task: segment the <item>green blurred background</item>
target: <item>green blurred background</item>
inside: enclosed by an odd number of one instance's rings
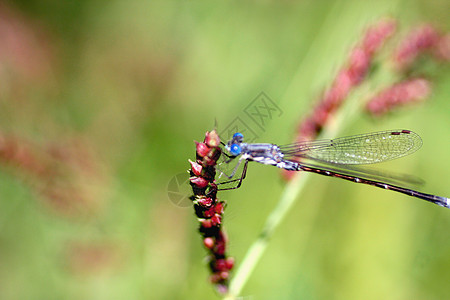
[[[410,28],[423,22],[430,22],[445,32],[449,29],[449,1],[241,1],[221,2],[171,1],[4,1],[0,8],[0,155],[0,299],[214,299],[218,297],[209,282],[204,250],[192,207],[170,200],[168,191],[179,188],[173,178],[189,169],[188,159],[195,159],[194,140],[202,140],[206,131],[212,129],[217,119],[219,132],[244,112],[246,106],[263,91],[284,111],[258,132],[259,140],[282,144],[292,141],[298,121],[308,112],[320,93],[330,82],[367,25],[385,16],[397,17],[400,27],[397,40]],[[319,176],[311,178],[294,207],[280,226],[241,295],[250,299],[450,299],[450,215],[448,210],[399,194]],[[400,110],[387,117],[375,120],[357,111],[351,113],[337,132],[342,135],[396,128],[407,128],[418,132],[424,140],[423,149],[412,156],[379,167],[417,175],[428,182],[420,190],[449,197],[450,91],[448,66],[429,65],[426,69],[434,84],[434,92],[428,102]],[[251,166],[242,189],[220,193],[219,197],[228,202],[223,224],[230,238],[228,253],[235,258],[237,268],[251,243],[259,234],[268,215],[275,206],[285,186],[278,169],[255,164]],[[375,82],[367,82],[353,94],[353,98],[367,99],[377,86]],[[187,186],[180,181],[180,196]]]

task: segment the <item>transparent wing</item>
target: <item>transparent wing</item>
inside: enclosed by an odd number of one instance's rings
[[[367,164],[377,163],[398,158],[413,153],[421,147],[422,141],[418,134],[408,130],[390,130],[378,132],[325,140],[309,141],[280,146],[280,149],[283,154],[285,159],[300,159],[304,158],[332,164],[344,164],[348,165]]]

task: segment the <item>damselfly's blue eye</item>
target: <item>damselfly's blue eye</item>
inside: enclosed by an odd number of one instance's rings
[[[230,153],[234,156],[236,156],[240,154],[241,152],[241,147],[237,144],[232,144],[230,148]]]
[[[243,135],[242,134],[238,132],[239,133],[235,133],[233,136],[233,139],[239,138],[243,139]]]

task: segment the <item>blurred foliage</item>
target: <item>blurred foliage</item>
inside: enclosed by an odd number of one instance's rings
[[[170,179],[190,168],[187,159],[196,157],[193,140],[202,140],[205,131],[212,129],[216,118],[220,129],[227,127],[262,90],[283,110],[283,116],[274,118],[260,133],[259,140],[283,144],[289,142],[295,134],[295,127],[330,80],[367,25],[387,15],[397,18],[400,24],[400,36],[410,28],[423,22],[430,22],[443,31],[449,30],[449,1],[267,1],[256,2],[133,1],[6,1],[0,5],[0,119],[0,283],[0,298],[5,299],[212,299],[218,297],[208,282],[203,249],[192,208],[177,206],[169,200],[167,187]],[[449,211],[399,194],[315,176],[277,233],[242,295],[262,299],[449,299],[450,260]],[[340,135],[394,128],[409,128],[419,133],[424,139],[423,149],[415,155],[384,167],[421,176],[429,183],[420,190],[448,196],[450,107],[449,65],[426,67],[434,83],[434,94],[428,102],[400,110],[376,121],[357,112]],[[277,169],[252,164],[243,188],[219,195],[228,202],[224,223],[230,239],[229,252],[239,264],[252,240],[258,235],[270,210],[274,207],[284,185]],[[370,83],[355,93],[355,97],[368,98]]]

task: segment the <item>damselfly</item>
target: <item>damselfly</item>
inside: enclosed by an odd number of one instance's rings
[[[357,183],[362,183],[385,189],[394,191],[431,202],[450,209],[450,199],[448,198],[424,193],[386,182],[385,177],[381,174],[368,170],[359,169],[354,165],[372,164],[387,161],[411,154],[421,147],[422,141],[418,134],[408,130],[390,130],[326,140],[306,141],[282,146],[266,143],[244,143],[244,136],[240,133],[235,133],[230,141],[224,147],[229,153],[227,163],[239,156],[239,161],[230,175],[225,175],[230,179],[234,177],[241,162],[245,161],[244,169],[239,179],[230,180],[226,182],[238,181],[237,186],[228,189],[239,188],[246,174],[248,161],[252,161],[292,171],[304,171],[339,178]],[[318,164],[311,164],[303,160],[313,161]]]

